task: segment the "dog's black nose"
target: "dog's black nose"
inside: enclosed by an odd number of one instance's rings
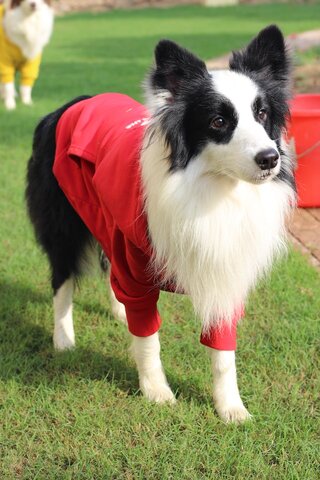
[[[277,163],[278,163],[279,155],[277,151],[275,149],[269,148],[270,149],[263,150],[258,153],[255,157],[255,160],[258,165],[261,169],[262,170],[269,170],[276,167]]]

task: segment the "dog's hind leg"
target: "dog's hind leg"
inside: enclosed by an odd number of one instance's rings
[[[72,308],[72,302],[74,287],[74,281],[72,276],[63,282],[61,286],[56,291],[53,299],[54,313],[54,330],[53,341],[55,349],[61,351],[69,349],[75,346],[75,337],[73,325]]]
[[[139,337],[132,335],[133,339],[131,350],[137,366],[139,377],[140,388],[144,396],[148,399],[155,402],[160,403],[168,402],[172,403],[176,402],[175,397],[168,384],[162,365],[160,357],[160,345],[158,331],[152,335],[147,337]]]
[[[53,340],[55,349],[60,351],[73,348],[75,345],[75,338],[73,325],[72,308],[72,304],[75,282],[80,278],[82,274],[90,270],[90,266],[97,258],[97,252],[95,243],[89,240],[90,238],[85,231],[81,232],[81,228],[76,229],[75,225],[77,218],[69,218],[68,228],[71,229],[73,224],[74,231],[77,231],[77,236],[69,237],[60,235],[55,237],[55,242],[51,242],[50,248],[47,244],[47,252],[50,262],[52,273],[52,287],[54,294],[53,302],[54,312],[54,331]]]
[[[28,164],[27,176],[26,201],[29,215],[34,228],[37,241],[47,255],[51,267],[55,326],[54,331],[54,345],[57,350],[63,350],[73,347],[75,343],[72,321],[72,298],[74,287],[74,282],[87,268],[88,254],[92,252],[94,243],[91,234],[64,194],[53,174],[53,169],[56,147],[56,126],[63,113],[74,104],[87,97],[80,97],[43,118],[35,130],[33,145],[33,152]]]
[[[210,349],[213,375],[213,396],[215,407],[221,419],[227,423],[231,422],[240,423],[250,418],[251,416],[244,406],[240,396],[237,383],[237,379],[235,359],[235,351],[223,351],[214,349]]]

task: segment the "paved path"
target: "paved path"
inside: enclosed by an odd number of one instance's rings
[[[303,253],[307,256],[312,264],[320,270],[320,208],[303,209],[301,208],[296,210],[292,221],[289,228],[293,244]]]
[[[290,35],[286,38],[286,42],[289,47],[292,51],[304,51],[309,49],[320,45],[320,29],[318,30],[314,30],[301,33],[294,33]],[[230,53],[220,57],[214,58],[206,62],[209,69],[224,69],[228,67],[229,59],[231,54]]]

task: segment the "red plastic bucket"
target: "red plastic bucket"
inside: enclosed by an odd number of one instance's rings
[[[320,94],[301,94],[294,97],[290,104],[291,116],[291,123],[289,127],[289,138],[293,137],[297,156],[297,169],[295,175],[297,184],[298,196],[298,206],[303,207],[320,207]]]

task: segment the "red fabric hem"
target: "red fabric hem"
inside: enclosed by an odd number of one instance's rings
[[[156,333],[159,329],[161,325],[161,318],[157,310],[156,305],[148,309],[144,308],[134,309],[131,307],[125,306],[129,332],[134,335],[140,337],[147,337]]]
[[[237,326],[238,322],[244,315],[244,307],[242,306],[237,309],[232,320],[230,324],[223,322],[218,326],[214,326],[207,332],[201,332],[200,342],[207,347],[212,348],[219,350],[234,351],[237,347]]]
[[[230,326],[225,324],[219,327],[210,328],[212,329],[207,333],[202,333],[200,337],[200,343],[208,347],[213,348],[219,350],[223,350],[232,351],[236,350],[237,345],[236,338],[236,334],[237,322],[233,322]]]

